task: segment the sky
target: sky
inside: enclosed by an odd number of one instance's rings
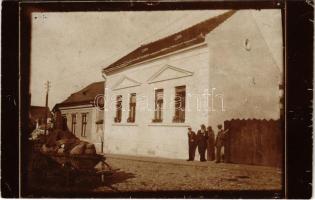
[[[184,29],[209,18],[226,12],[226,10],[205,10],[201,11],[157,11],[117,12],[57,12],[41,13],[37,12],[32,14],[31,58],[31,79],[30,88],[32,105],[45,106],[45,83],[48,79],[51,83],[51,87],[49,93],[49,106],[51,110],[55,104],[61,102],[73,93],[83,88],[93,82],[102,81],[101,70],[128,53],[137,48],[142,44],[149,43]],[[281,36],[281,14],[280,10],[263,10],[259,11],[252,11],[253,16],[259,27],[280,70],[282,70],[282,52],[278,47],[282,41]],[[280,36],[275,38],[274,35]]]

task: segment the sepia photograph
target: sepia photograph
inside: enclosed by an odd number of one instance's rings
[[[28,138],[29,146],[26,178],[28,189],[50,193],[92,192],[99,193],[179,191],[273,191],[280,193],[284,187],[284,111],[284,66],[283,21],[281,9],[221,9],[217,10],[126,11],[76,12],[49,12],[33,11],[30,16],[30,82],[29,129]]]
[[[239,199],[311,199],[313,194],[313,138],[314,56],[314,2],[309,0],[296,1],[276,0],[210,0],[192,1],[188,0],[172,1],[147,0],[143,1],[87,1],[3,0],[1,7],[1,198],[120,198]]]
[[[312,199],[313,140],[314,26],[314,2],[309,0],[297,1],[275,0],[212,0],[192,1],[188,0],[172,1],[63,1],[25,0],[14,1],[4,0],[1,5],[1,198],[127,198],[230,199]]]

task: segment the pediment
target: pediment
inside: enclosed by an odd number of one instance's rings
[[[123,77],[117,82],[113,88],[113,90],[123,89],[126,88],[135,87],[141,85],[141,83],[134,80],[126,76]]]
[[[193,75],[193,72],[188,71],[183,69],[168,65],[167,65],[163,67],[157,72],[149,79],[148,78],[148,83],[152,83],[164,81],[169,80],[176,79],[184,77],[191,76]]]

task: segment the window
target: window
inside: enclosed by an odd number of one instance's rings
[[[129,111],[129,116],[127,120],[127,122],[131,123],[135,122],[136,108],[136,95],[137,94],[133,93],[131,94],[130,95]]]
[[[64,113],[62,116],[62,130],[68,130],[67,123],[67,117]]]
[[[114,120],[116,123],[120,123],[121,122],[122,112],[122,95],[118,95],[116,98],[116,116]]]
[[[158,89],[156,90],[155,91],[155,105],[154,120],[153,118],[152,122],[161,122],[163,121],[162,117],[163,101],[163,89]]]
[[[185,120],[185,104],[186,90],[186,86],[177,86],[179,87],[175,87],[175,116],[173,118],[173,122],[177,122],[176,123],[180,122],[184,122]]]
[[[86,133],[87,119],[87,113],[82,113],[81,117],[82,115],[82,120],[81,135],[82,137],[86,137]]]
[[[74,135],[75,134],[76,124],[76,114],[72,114],[72,122],[71,131]]]

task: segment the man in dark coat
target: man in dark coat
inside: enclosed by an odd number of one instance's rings
[[[207,144],[207,159],[208,161],[212,161],[215,160],[215,137],[214,132],[211,126],[208,126],[207,131],[208,135]]]
[[[198,151],[200,155],[200,161],[202,162],[206,161],[205,156],[205,154],[207,146],[207,138],[208,138],[206,129],[205,125],[202,124],[201,127],[200,131],[199,129],[197,135]]]
[[[189,159],[186,161],[193,161],[195,157],[195,153],[197,145],[196,142],[196,133],[192,131],[191,127],[189,127],[188,130],[188,137],[189,153]]]
[[[226,136],[226,132],[227,133],[229,129],[225,130],[222,130],[222,125],[218,125],[218,129],[219,129],[216,139],[215,143],[216,149],[216,163],[220,163],[221,161],[221,151],[222,147],[224,147],[225,140]]]

